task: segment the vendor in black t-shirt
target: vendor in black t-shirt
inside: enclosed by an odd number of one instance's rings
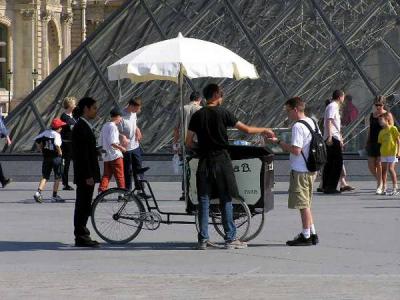
[[[197,151],[200,157],[196,177],[197,190],[199,206],[199,214],[200,232],[198,235],[198,249],[205,250],[209,244],[208,226],[209,206],[209,200],[212,186],[219,197],[222,214],[223,225],[225,232],[225,248],[230,249],[239,249],[247,247],[246,243],[239,241],[236,237],[236,228],[233,219],[233,214],[232,197],[238,197],[238,190],[230,157],[227,151],[228,144],[227,127],[234,127],[244,132],[251,134],[261,133],[270,137],[274,135],[271,129],[248,126],[237,120],[234,115],[221,106],[223,94],[219,86],[215,84],[209,84],[203,90],[203,95],[207,102],[207,106],[196,112],[192,117],[189,124],[186,140],[186,145],[191,149],[194,134],[197,134],[198,146]]]

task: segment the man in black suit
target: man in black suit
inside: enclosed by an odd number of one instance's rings
[[[80,117],[78,121],[75,125],[72,132],[72,142],[74,173],[74,182],[77,186],[76,193],[76,199],[74,215],[74,224],[75,246],[80,247],[98,247],[99,243],[90,238],[90,233],[86,225],[91,212],[91,206],[95,183],[100,181],[100,172],[96,147],[96,139],[90,121],[96,117],[97,111],[97,105],[95,100],[86,96],[80,100],[77,107],[77,113]]]

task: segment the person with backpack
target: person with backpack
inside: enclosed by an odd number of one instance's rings
[[[288,209],[299,209],[302,223],[302,231],[292,240],[285,242],[289,246],[308,246],[318,244],[319,240],[314,223],[311,209],[313,190],[313,184],[316,176],[316,172],[321,168],[326,160],[326,150],[324,142],[318,127],[315,121],[305,115],[304,111],[305,107],[305,102],[299,97],[295,97],[286,101],[285,108],[289,119],[296,122],[292,127],[291,138],[291,143],[287,144],[276,137],[268,138],[267,140],[274,142],[284,150],[290,153],[290,163],[291,169],[289,186]]]
[[[56,118],[51,121],[51,129],[46,130],[41,133],[34,139],[41,151],[43,156],[42,169],[42,176],[37,190],[33,196],[36,202],[41,203],[43,202],[42,192],[50,176],[53,169],[55,182],[54,180],[51,202],[66,202],[58,194],[57,196],[59,186],[62,176],[62,151],[61,149],[62,141],[60,133],[63,127],[67,124],[60,119]]]

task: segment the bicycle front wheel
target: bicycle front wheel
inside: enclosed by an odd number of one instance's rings
[[[143,205],[133,194],[122,188],[111,188],[97,196],[93,203],[92,208],[91,220],[95,232],[105,241],[112,244],[125,244],[132,240],[138,235],[142,228],[143,224],[143,217],[145,210]]]

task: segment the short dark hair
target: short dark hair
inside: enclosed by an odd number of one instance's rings
[[[83,115],[84,109],[85,107],[89,108],[93,106],[96,102],[97,101],[90,97],[85,97],[81,99],[80,99],[75,109],[74,108],[74,112],[77,117],[81,117]]]
[[[120,116],[122,115],[121,110],[117,107],[115,108],[113,108],[110,112],[110,116],[113,117]]]
[[[289,99],[285,102],[285,106],[289,106],[291,109],[295,109],[295,108],[299,111],[304,112],[305,108],[305,102],[299,97],[297,96]]]
[[[345,93],[341,90],[335,90],[332,95],[332,99],[335,100],[336,100],[343,96],[344,94]]]
[[[206,100],[211,100],[214,94],[215,93],[220,91],[220,87],[216,84],[212,83],[210,84],[209,84],[205,87],[204,87],[203,91],[203,95]]]
[[[190,101],[195,101],[201,97],[200,93],[197,91],[193,91],[190,95]]]
[[[135,97],[137,98],[134,98],[130,100],[129,99],[128,105],[135,106],[140,106],[142,105],[142,101],[140,97]]]

